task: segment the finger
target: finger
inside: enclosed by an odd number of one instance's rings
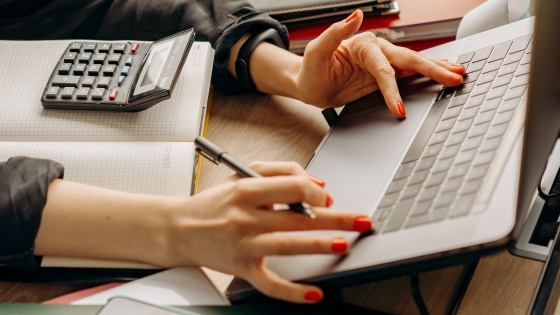
[[[323,297],[322,289],[312,285],[294,283],[280,277],[275,273],[266,268],[264,264],[252,268],[250,273],[244,277],[250,283],[258,290],[269,297],[294,303],[315,303],[321,301]]]
[[[291,175],[289,176],[278,176],[259,178],[245,178],[237,181],[234,188],[236,192],[240,202],[244,202],[257,207],[273,204],[291,204],[300,202],[304,202],[312,206],[329,207],[333,202],[332,198],[324,189],[307,178],[308,177]]]
[[[256,214],[261,225],[264,231],[295,231],[318,230],[333,230],[367,232],[372,230],[372,222],[370,218],[361,214],[343,212],[328,210],[324,208],[314,207],[313,211],[316,216],[315,220],[299,213],[291,211],[285,211],[263,212]]]
[[[275,255],[283,256],[290,255],[317,254],[345,254],[349,246],[347,240],[343,238],[321,237],[309,237],[305,238],[288,236],[275,233],[269,233],[267,234],[260,234],[247,242],[247,246],[251,248],[250,254],[256,257]]]
[[[269,162],[255,161],[247,166],[252,169],[261,175],[266,177],[269,176],[296,175],[305,175],[307,174],[301,165],[295,162]]]
[[[452,63],[447,60],[444,60],[435,58],[427,57],[428,58],[435,63],[440,66],[452,72],[460,75],[464,75],[466,73],[466,69],[463,64]]]
[[[343,40],[353,35],[359,28],[363,19],[363,15],[362,11],[358,9],[344,20],[333,24],[318,37],[309,43],[304,54],[309,56],[308,60],[327,60],[331,58],[334,52],[340,45]]]
[[[456,86],[462,83],[462,75],[452,72],[428,58],[423,56],[420,54],[407,48],[396,46],[382,39],[379,39],[381,49],[391,64],[400,69],[411,69],[416,71],[427,77],[435,80],[438,82],[447,86]]]

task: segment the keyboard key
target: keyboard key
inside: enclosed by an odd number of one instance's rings
[[[477,125],[476,125],[469,131],[468,138],[473,137],[485,134],[489,127],[490,123],[488,122],[489,123],[484,123]]]
[[[463,132],[455,133],[451,136],[446,144],[448,146],[450,146],[462,143],[466,137],[467,136],[467,132],[465,131]]]
[[[424,158],[432,157],[433,156],[437,156],[441,150],[443,146],[443,143],[438,143],[440,144],[436,144],[428,146],[424,152],[422,156]]]
[[[88,93],[89,95],[90,88],[84,87],[80,88],[79,88],[76,93],[76,98],[82,100],[84,100],[88,98]]]
[[[64,63],[60,65],[58,69],[58,74],[65,75],[69,74],[70,68],[71,68],[71,64],[69,63]]]
[[[412,198],[408,200],[403,200],[398,203],[392,213],[384,229],[384,232],[388,232],[392,231],[399,230],[404,221],[412,205],[413,201]]]
[[[492,46],[477,50],[471,62],[472,63],[485,59],[489,58],[490,54],[491,54],[494,47]]]
[[[526,50],[525,49],[525,53],[529,54],[533,52],[532,51],[533,43],[531,42],[528,46]]]
[[[470,63],[466,70],[466,73],[476,72],[477,71],[482,70],[486,62],[485,60],[480,60],[482,61],[474,62]]]
[[[499,108],[499,112],[503,112],[516,109],[521,99],[522,98],[513,98],[515,99],[510,99],[508,100],[503,102]]]
[[[91,58],[92,54],[88,52],[84,52],[79,55],[78,60],[79,63],[83,63],[88,64]]]
[[[463,63],[470,62],[472,59],[475,53],[474,50],[473,52],[467,53],[459,56],[459,57],[456,62],[457,63]]]
[[[105,95],[105,88],[96,88],[92,90],[91,95],[92,99],[95,100],[103,100],[103,99]]]
[[[105,59],[107,55],[108,54],[102,53],[98,53],[93,55],[93,59],[92,59],[94,64],[104,64]]]
[[[131,47],[131,50],[130,50],[132,54],[135,54],[138,50],[140,47],[140,43],[133,43]]]
[[[402,164],[399,168],[395,176],[395,179],[399,179],[407,177],[411,174],[414,168],[415,164],[416,163],[412,162],[410,163]]]
[[[508,41],[506,42],[500,43],[494,46],[494,49],[488,59],[488,63],[496,60],[505,58],[507,54],[512,43],[512,41]]]
[[[478,155],[473,164],[475,166],[483,165],[488,164],[491,162],[495,152],[493,151],[488,151]]]
[[[456,194],[455,192],[448,192],[450,193],[445,193],[440,195],[437,199],[435,203],[435,208],[438,208],[448,206],[451,204]]]
[[[433,174],[447,171],[451,165],[453,161],[452,157],[447,159],[442,159],[438,160],[434,167],[433,166],[432,172],[435,173]]]
[[[438,186],[442,183],[445,178],[446,174],[447,173],[441,172],[439,173],[430,175],[426,181],[425,183],[425,187]]]
[[[104,76],[113,76],[115,72],[116,68],[117,67],[113,65],[103,66],[102,71]]]
[[[126,44],[124,43],[116,43],[112,44],[113,50],[114,53],[118,53],[120,54],[124,53],[124,52],[126,48]]]
[[[463,111],[459,117],[458,120],[460,121],[472,118],[476,116],[480,108],[480,106],[476,106],[478,107],[473,107],[463,110]]]
[[[57,98],[58,94],[58,93],[60,90],[60,88],[55,86],[54,87],[50,87],[47,91],[45,95],[46,98]]]
[[[502,64],[503,60],[497,60],[495,61],[491,61],[493,62],[488,61],[482,71],[482,73],[486,73],[494,71],[499,69]]]
[[[457,156],[455,160],[455,164],[458,165],[465,163],[469,163],[473,160],[475,155],[476,155],[477,151],[477,150],[472,149],[474,150],[463,151]]]
[[[451,100],[448,106],[448,109],[452,108],[465,104],[469,96],[470,95],[466,94],[464,95],[456,96],[452,99]]]
[[[476,180],[468,182],[467,182],[463,188],[461,190],[461,195],[465,195],[472,194],[477,192],[482,182],[482,180]]]
[[[494,80],[492,88],[493,87],[497,87],[505,85],[508,85],[511,81],[513,77],[513,73],[512,73],[498,77]]]
[[[72,52],[80,52],[80,50],[82,46],[82,44],[80,43],[72,43],[69,50]]]
[[[471,96],[465,105],[464,108],[469,108],[481,105],[484,101],[486,97],[486,95],[484,94],[483,94],[472,97]]]
[[[493,71],[489,72],[488,72],[481,75],[477,81],[478,85],[479,84],[490,82],[494,80],[498,72],[498,70]]]
[[[462,110],[462,106],[457,106],[459,107],[448,108],[444,113],[441,119],[442,120],[458,117]]]
[[[461,95],[470,93],[473,89],[476,83],[477,82],[470,82],[472,83],[463,84],[458,87],[456,92],[455,96],[459,96]]]
[[[128,74],[130,70],[130,66],[125,66],[121,69],[121,73],[120,74],[124,76],[128,76]]]
[[[414,217],[427,214],[430,208],[431,202],[432,201],[428,201],[424,202],[420,202],[415,205],[412,209],[411,217]]]
[[[492,126],[488,132],[488,133],[486,136],[487,139],[490,139],[496,137],[502,136],[505,132],[507,130],[508,124],[502,124],[500,125]]]
[[[111,47],[111,45],[107,43],[101,43],[103,44],[98,44],[98,52],[103,53],[108,53]]]
[[[96,45],[95,43],[84,43],[84,52],[90,52],[90,53],[95,51]]]
[[[122,84],[123,84],[127,77],[125,76],[119,76],[118,81],[118,86],[122,86]]]
[[[75,60],[77,56],[77,53],[75,52],[68,52],[64,55],[63,60],[66,63],[73,63]]]
[[[132,56],[130,56],[126,59],[125,64],[127,66],[131,66],[133,61],[133,60]]]
[[[457,178],[451,179],[447,181],[444,185],[442,189],[442,193],[450,192],[454,192],[458,190],[463,180],[463,177],[459,177]]]
[[[456,118],[454,118],[445,120],[439,122],[435,130],[436,134],[438,132],[449,130],[453,127],[456,121]]]
[[[515,39],[511,48],[509,51],[510,54],[516,52],[521,51],[526,49],[528,45],[531,40],[532,36],[532,34],[531,34],[529,35],[528,35]]]
[[[113,54],[109,56],[108,63],[111,64],[118,65],[120,63],[121,55],[122,54]]]
[[[95,78],[90,76],[87,76],[83,79],[82,83],[82,87],[93,87],[93,85]]]
[[[488,165],[481,165],[476,167],[475,167],[469,172],[467,176],[467,180],[471,180],[480,179],[484,177],[485,176],[488,169]]]
[[[513,88],[509,89],[504,97],[504,100],[506,100],[521,97],[524,93],[526,89],[526,86],[520,86]]]
[[[466,119],[468,120],[459,121],[454,127],[452,131],[452,133],[457,133],[468,130],[471,126],[474,120],[475,119]]]
[[[478,148],[482,142],[483,138],[483,136],[479,136],[471,138],[470,138],[464,142],[463,146],[462,146],[461,150],[465,151],[473,149]]]
[[[432,200],[435,196],[437,193],[439,189],[440,188],[436,186],[436,187],[425,188],[419,196],[418,200],[421,201],[425,201]]]
[[[501,98],[495,98],[485,102],[482,106],[480,111],[481,113],[484,112],[498,108],[502,100]],[[476,121],[475,124],[477,124]]]
[[[487,95],[487,99],[489,100],[494,98],[501,97],[505,94],[508,88],[508,86],[506,85],[498,87],[494,88],[493,87]]]
[[[396,201],[398,196],[398,193],[393,193],[389,194],[385,194],[385,195],[382,199],[378,207],[381,208],[381,207],[385,207],[393,205]]]
[[[72,75],[67,76],[55,75],[54,80],[53,78],[52,84],[53,86],[66,87],[76,87],[78,86],[78,82],[80,78],[79,76],[70,76]]]
[[[498,76],[500,76],[511,73],[515,72],[516,68],[517,69],[519,62],[514,62],[516,63],[511,63],[500,68],[500,69],[498,72]]]
[[[511,110],[506,112],[498,113],[492,123],[493,127],[495,125],[505,124],[503,123],[509,123],[515,112],[516,111]]]
[[[488,122],[490,122],[494,116],[496,112],[496,110],[491,110],[479,114],[475,120],[474,124],[477,125],[482,124]]]
[[[441,143],[445,142],[447,139],[450,133],[450,130],[446,130],[448,131],[438,132],[440,133],[434,133],[431,138],[429,144],[430,145]]]
[[[484,152],[488,151],[495,150],[497,149],[501,141],[501,137],[494,137],[496,138],[489,139],[485,141],[484,142],[481,147],[480,150],[480,152]]]
[[[514,77],[510,85],[511,88],[523,85],[527,85],[529,82],[529,74],[525,74],[523,75],[522,75]]]
[[[521,60],[520,63],[520,65],[529,64],[531,62],[531,58],[532,54],[525,54]]]
[[[448,207],[439,207],[441,208],[434,209],[426,215],[414,217],[408,220],[405,225],[405,228],[416,226],[420,225],[439,221],[444,219],[446,216],[448,212]]]
[[[475,195],[466,195],[468,196],[463,196],[458,199],[456,204],[453,208],[450,217],[452,218],[462,216],[468,214],[469,211],[473,202],[474,202]]]
[[[386,193],[390,193],[399,192],[404,186],[406,182],[406,178],[398,180],[396,180],[392,182],[389,186]]]
[[[445,147],[442,151],[441,155],[439,157],[440,159],[444,159],[448,158],[453,157],[458,153],[460,146],[461,145],[455,145],[453,146]]]
[[[410,178],[409,186],[410,185],[412,185],[422,183],[427,177],[429,173],[429,171],[422,171],[418,172],[415,172]]]
[[[469,168],[469,164],[462,164],[460,165],[454,165],[451,169],[449,175],[449,179],[457,178],[458,177],[462,177],[465,175]]]
[[[62,90],[61,97],[61,98],[66,99],[71,99],[73,95],[75,88],[76,87],[66,87]]]
[[[72,69],[72,74],[75,75],[83,75],[85,72],[86,66],[88,65],[84,64],[76,64]]]
[[[113,88],[110,93],[109,96],[109,100],[113,100],[112,101],[116,99],[118,94],[119,90],[118,88]]]
[[[87,74],[91,76],[97,76],[99,73],[100,69],[100,65],[93,64],[89,66],[88,66],[87,70]]]
[[[523,50],[518,52],[510,54],[505,58],[504,65],[509,64],[515,62],[517,62],[521,60],[524,54]]]
[[[482,94],[486,94],[489,90],[492,84],[492,82],[488,82],[486,83],[477,85],[472,89],[471,94],[470,92],[471,97],[476,96]]]
[[[530,70],[530,64],[522,64],[524,65],[520,65],[515,73],[515,76],[524,75],[524,74],[528,74]]]
[[[468,83],[477,81],[481,73],[481,71],[475,71],[477,72],[472,72],[464,75],[463,78],[463,83]]]
[[[429,169],[433,166],[436,160],[436,159],[435,155],[434,157],[425,158],[419,161],[417,166],[416,171],[420,171],[424,170]]]
[[[98,80],[97,85],[97,87],[103,88],[107,88],[109,87],[111,78],[109,77],[102,77]]]
[[[401,199],[405,199],[413,197],[415,197],[418,193],[419,192],[422,185],[413,185],[405,188],[401,197]]]

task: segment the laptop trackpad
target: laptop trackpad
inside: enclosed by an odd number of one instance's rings
[[[405,89],[401,88],[401,92],[407,113],[407,118],[403,120],[396,119],[387,108],[381,94],[377,92],[367,96],[345,107],[341,114],[341,118],[327,140],[321,148],[308,168],[309,172],[327,182],[327,190],[333,195],[335,202],[333,208],[372,215],[375,205],[388,185],[428,111],[437,91],[442,87],[427,78],[412,78],[408,81],[415,80],[414,84],[407,84]]]

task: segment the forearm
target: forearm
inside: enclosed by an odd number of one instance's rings
[[[185,199],[158,196],[131,194],[56,179],[49,186],[46,205],[43,210],[42,219],[35,242],[35,254],[46,256],[80,257],[84,258],[135,261],[159,265],[165,265],[171,255],[166,226],[170,226],[169,215],[174,209],[181,207]]]

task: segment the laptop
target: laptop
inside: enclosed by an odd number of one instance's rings
[[[558,57],[559,45],[553,34],[560,24],[553,14],[537,22],[537,50],[533,51],[534,17],[427,50],[423,54],[464,64],[467,70],[463,86],[449,89],[419,75],[399,81],[400,89],[407,112],[407,119],[397,120],[387,108],[379,91],[346,106],[319,146],[307,168],[308,172],[326,181],[328,190],[334,197],[333,209],[360,212],[374,219],[376,234],[368,236],[343,234],[353,242],[351,251],[343,257],[332,255],[304,255],[289,257],[268,257],[267,266],[282,277],[292,280],[326,285],[360,283],[413,270],[460,262],[502,249],[518,238],[560,128],[560,109],[550,109],[560,97],[560,86],[554,76],[560,71]],[[230,299],[242,298],[252,292],[249,285],[237,279],[227,289]],[[539,12],[560,14],[560,3],[553,1],[540,1]],[[337,235],[342,232],[323,231],[319,232],[297,232],[303,236],[319,233]],[[526,116],[529,123],[524,130]],[[529,71],[535,71],[530,79]]]

